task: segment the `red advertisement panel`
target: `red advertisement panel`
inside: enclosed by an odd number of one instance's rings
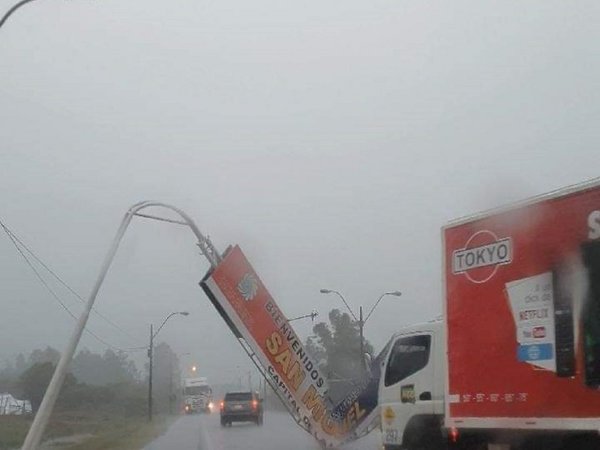
[[[448,361],[447,411],[450,426],[468,422],[475,426],[528,424],[532,426],[576,428],[584,422],[600,429],[600,214],[600,186],[587,186],[577,190],[539,200],[528,205],[444,228],[446,302]],[[509,420],[531,418],[530,422]],[[491,419],[488,423],[476,419]]]
[[[326,396],[327,387],[326,380],[317,364],[307,353],[301,340],[296,334],[268,291],[238,246],[229,251],[221,263],[205,277],[201,284],[219,311],[238,337],[243,337],[253,350],[276,389],[303,426],[325,447],[334,446],[348,439],[373,411],[377,404],[361,401],[360,392],[355,394],[347,406],[336,408],[336,414],[332,414],[332,408]]]

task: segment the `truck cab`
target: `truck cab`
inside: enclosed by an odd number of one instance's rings
[[[186,414],[191,414],[201,412],[210,413],[212,408],[212,389],[204,376],[199,378],[188,378],[184,380],[183,396],[184,404],[184,410]]]
[[[441,320],[408,327],[393,336],[388,346],[388,353],[382,363],[381,378],[379,392],[382,437],[385,450],[437,448],[447,440],[443,434],[444,394],[444,350],[443,327]]]

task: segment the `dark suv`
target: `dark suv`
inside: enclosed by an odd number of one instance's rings
[[[224,400],[220,403],[221,426],[231,425],[233,421],[244,422],[253,422],[260,426],[263,422],[263,404],[257,393],[249,392],[231,392],[226,394]]]

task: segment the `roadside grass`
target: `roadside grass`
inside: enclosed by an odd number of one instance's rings
[[[112,414],[95,412],[83,413],[68,413],[64,412],[52,417],[44,438],[46,440],[70,436],[81,436],[77,443],[71,443],[57,448],[76,450],[132,450],[139,449],[166,431],[176,417],[156,416],[152,424],[148,423],[145,416],[125,417]],[[0,450],[19,449],[32,422],[32,417],[12,416],[0,416]]]
[[[71,450],[134,450],[143,448],[147,444],[165,432],[175,419],[174,417],[157,416],[152,423],[148,423],[145,418],[127,419],[123,419],[116,421],[111,420],[102,425],[93,435],[76,444],[65,447]]]
[[[0,449],[2,450],[18,448],[20,447],[28,430],[31,423],[31,419],[20,416],[0,416]]]

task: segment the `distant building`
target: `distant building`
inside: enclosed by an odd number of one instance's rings
[[[32,414],[32,409],[31,404],[29,400],[20,400],[16,399],[9,393],[0,393],[0,415],[17,415]]]

